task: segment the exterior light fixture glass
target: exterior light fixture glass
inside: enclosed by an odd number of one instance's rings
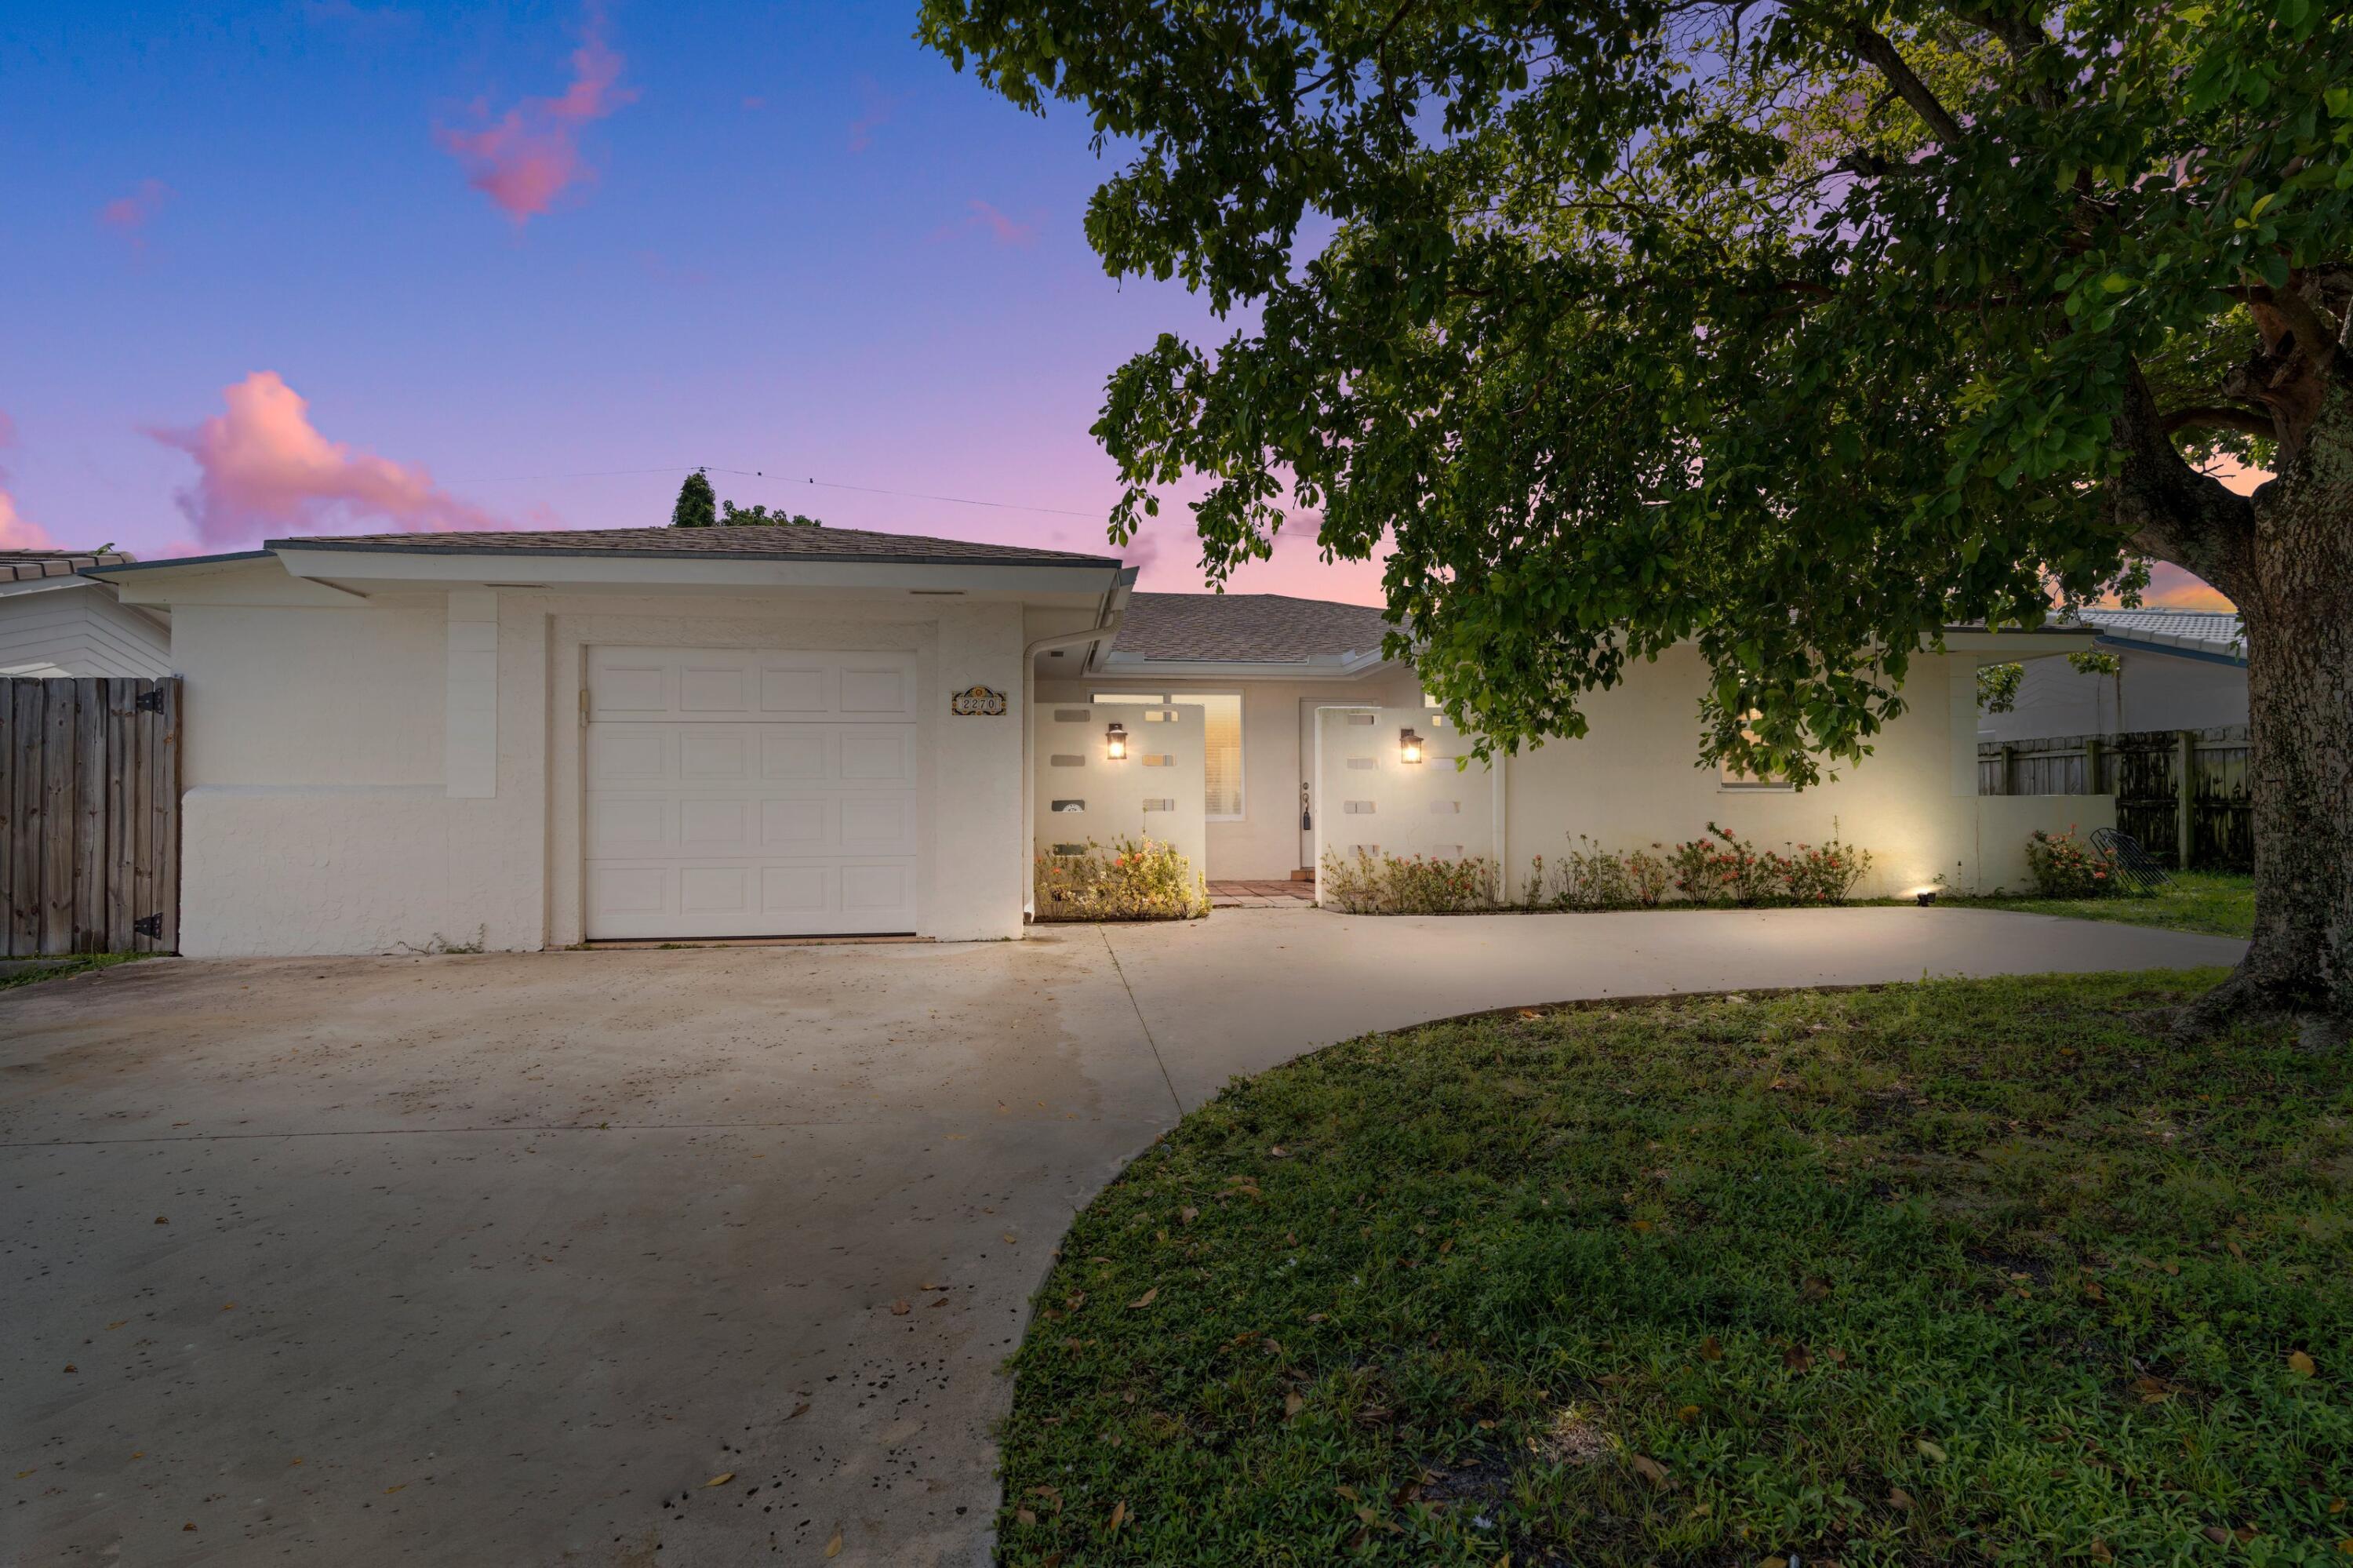
[[[1406,764],[1420,764],[1423,760],[1423,740],[1412,727],[1406,727],[1400,730],[1400,762]]]
[[[1106,733],[1106,755],[1110,760],[1121,760],[1125,758],[1127,754],[1127,735],[1124,725],[1116,720],[1109,724]]]

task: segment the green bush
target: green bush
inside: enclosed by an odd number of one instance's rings
[[[1374,853],[1359,845],[1349,857],[1327,849],[1322,863],[1321,900],[1347,913],[1400,915],[1454,914],[1495,907],[1499,894],[1496,863],[1482,855],[1453,859],[1416,855],[1405,857]]]
[[[2080,898],[2106,895],[2118,890],[2112,863],[2105,853],[2076,838],[2073,827],[2056,835],[2037,828],[2030,835],[2025,854],[2038,892],[2046,897]]]
[[[1043,853],[1037,858],[1037,918],[1042,921],[1166,920],[1198,918],[1208,914],[1209,905],[1205,880],[1173,845],[1148,838],[1124,839],[1106,849],[1090,840],[1082,854]]]
[[[1749,906],[1830,905],[1846,902],[1873,864],[1873,854],[1833,835],[1820,843],[1787,844],[1787,853],[1760,850],[1711,821],[1704,835],[1667,851],[1661,843],[1632,852],[1609,851],[1583,833],[1558,861],[1531,856],[1517,908],[1588,911],[1657,907],[1672,889],[1691,903]],[[1445,861],[1377,855],[1359,848],[1352,857],[1327,851],[1323,866],[1324,902],[1349,913],[1446,913],[1496,906],[1501,895],[1493,864],[1483,857]]]

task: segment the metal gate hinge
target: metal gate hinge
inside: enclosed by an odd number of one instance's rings
[[[164,705],[163,692],[149,692],[136,694],[134,701],[135,711],[162,713]]]
[[[160,913],[136,917],[132,925],[134,934],[142,937],[160,939],[162,933],[163,917]]]

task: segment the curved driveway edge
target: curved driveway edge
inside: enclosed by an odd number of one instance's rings
[[[136,965],[0,994],[0,1274],[13,1331],[0,1345],[0,1442],[11,1489],[0,1511],[0,1562],[115,1557],[144,1563],[295,1560],[726,1564],[768,1556],[817,1563],[838,1531],[840,1564],[976,1562],[997,1501],[988,1431],[1010,1393],[999,1368],[1028,1319],[1028,1298],[1069,1218],[1137,1150],[1227,1080],[1347,1035],[1494,1007],[1592,997],[2040,970],[2180,967],[2235,960],[2236,941],[1991,911],[1877,909],[1389,919],[1232,909],[1190,926],[1042,927],[1024,944],[755,948]]]

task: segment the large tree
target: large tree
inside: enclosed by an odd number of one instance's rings
[[[1124,541],[1180,476],[1209,477],[1195,519],[1212,577],[1264,554],[1288,515],[1314,514],[1325,552],[1361,558],[1389,539],[1388,607],[1413,631],[1427,686],[1499,747],[1582,733],[1579,696],[1672,642],[1695,641],[1713,668],[1703,753],[1807,781],[1868,751],[1915,656],[1953,623],[2036,624],[2052,605],[2134,586],[2146,560],[2175,561],[2223,589],[2245,617],[2250,663],[2259,919],[2251,954],[2205,1010],[2353,1014],[2353,21],[2324,0],[1721,4],[1719,0],[925,0],[920,37],[1021,107],[1078,101],[1124,165],[1095,193],[1086,231],[1112,273],[1183,279],[1238,325],[1214,346],[1164,336],[1113,373],[1097,430],[1129,485],[1112,527]],[[2215,476],[2232,461],[2277,474],[2247,496]]]

